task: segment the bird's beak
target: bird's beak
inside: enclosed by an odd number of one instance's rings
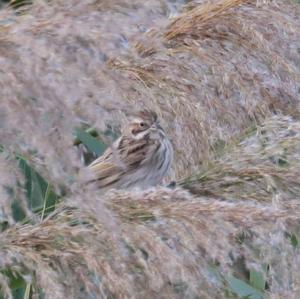
[[[157,123],[156,126],[157,129],[162,130],[163,130],[159,123]]]
[[[154,123],[151,127],[151,131],[163,130],[159,123]]]

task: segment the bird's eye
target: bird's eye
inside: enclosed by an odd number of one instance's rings
[[[142,122],[140,123],[140,127],[145,128],[146,127],[146,123]]]

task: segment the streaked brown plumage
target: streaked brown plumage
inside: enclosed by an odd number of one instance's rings
[[[173,153],[172,146],[158,122],[156,113],[148,110],[142,110],[133,119],[129,126],[125,128],[122,135],[111,147],[106,150],[104,154],[89,165],[88,167],[93,173],[95,177],[94,181],[101,188],[124,188],[139,187],[143,188],[153,186],[159,184],[167,173],[171,164]]]

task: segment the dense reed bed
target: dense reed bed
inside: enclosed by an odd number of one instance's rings
[[[181,1],[153,0],[144,2],[119,0],[53,1],[38,1],[23,6],[17,11],[9,7],[0,9],[0,294],[5,298],[240,298],[298,298],[300,294],[299,256],[300,126],[300,75],[299,44],[300,6],[296,1],[262,2],[235,0],[213,1]],[[176,187],[161,186],[148,190],[112,190],[105,194],[84,185],[81,175],[85,175],[82,160],[75,145],[76,129],[84,125],[96,129],[108,147],[131,112],[145,106],[156,111],[174,144],[175,160],[168,180],[176,180]],[[108,130],[114,134],[103,134]]]

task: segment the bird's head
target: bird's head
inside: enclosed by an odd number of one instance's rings
[[[164,138],[165,134],[162,128],[159,123],[157,115],[154,111],[150,110],[142,110],[133,116],[131,121],[129,125],[129,132],[134,139],[139,139],[146,138],[155,139]]]

